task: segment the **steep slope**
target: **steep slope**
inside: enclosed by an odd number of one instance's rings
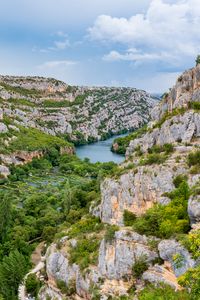
[[[148,124],[147,129],[133,136],[126,151],[126,162],[106,178],[101,184],[101,202],[94,201],[90,208],[90,212],[101,219],[102,228],[97,227],[98,221],[92,229],[83,229],[82,225],[88,218],[84,216],[79,222],[63,232],[63,238],[58,240],[48,249],[46,259],[46,269],[47,279],[39,294],[39,299],[55,297],[62,299],[67,296],[71,299],[139,299],[154,299],[165,294],[166,299],[200,299],[199,282],[199,260],[200,212],[199,199],[200,177],[200,132],[199,128],[200,106],[199,88],[200,82],[200,66],[197,67],[184,73],[177,81],[176,85],[162,101],[152,112],[153,121]],[[155,288],[148,284],[155,284]],[[59,288],[56,295],[55,288]],[[188,289],[183,291],[183,286]]]
[[[58,146],[58,144],[62,145],[61,153],[68,152],[73,152],[73,147],[69,145],[68,141],[78,144],[82,144],[109,137],[110,135],[138,128],[149,120],[151,108],[158,102],[145,92],[131,88],[83,87],[70,86],[62,82],[51,78],[35,77],[22,77],[0,76],[0,160],[0,175],[6,177],[9,175],[9,165],[13,164],[17,165],[23,163],[31,161],[32,158],[41,156],[43,152],[54,144]],[[60,139],[58,138],[63,138],[66,142]]]
[[[90,142],[101,138],[105,138],[112,134],[129,130],[133,130],[138,128],[149,120],[150,110],[158,101],[145,92],[137,89],[129,88],[87,87],[70,86],[58,80],[35,77],[18,77],[0,76],[0,90],[1,106],[5,114],[11,117],[16,116],[20,125],[37,128],[47,133],[54,135],[62,134],[67,135],[71,140],[79,143]]]

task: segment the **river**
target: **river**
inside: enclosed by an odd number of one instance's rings
[[[123,134],[121,135],[116,135],[104,141],[100,141],[90,144],[76,147],[76,153],[78,157],[82,159],[87,158],[89,158],[91,162],[95,163],[96,162],[107,162],[112,161],[119,164],[120,163],[124,161],[125,157],[122,155],[117,154],[112,152],[111,149],[112,144],[114,140],[118,137],[126,136],[128,134]]]

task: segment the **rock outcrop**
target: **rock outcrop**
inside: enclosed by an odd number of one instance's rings
[[[191,223],[191,225],[195,224],[200,222],[200,195],[195,195],[197,196],[193,196],[189,199],[188,204],[188,213]]]
[[[100,246],[99,253],[99,261],[98,266],[100,274],[110,280],[114,279],[119,280],[124,278],[122,277],[130,277],[132,274],[132,268],[135,262],[140,258],[144,256],[149,264],[157,258],[157,253],[149,249],[148,243],[148,239],[144,236],[142,236],[134,232],[127,230],[121,230],[116,232],[113,241],[107,242],[103,239]]]
[[[193,111],[187,111],[182,115],[178,115],[171,118],[165,121],[160,128],[156,128],[151,131],[147,132],[145,135],[138,139],[131,141],[128,148],[127,147],[126,156],[129,157],[139,145],[141,149],[144,153],[153,146],[158,145],[163,146],[161,145],[180,142],[185,143],[191,143],[192,139],[200,137],[200,115]]]
[[[173,182],[173,178],[178,175],[186,172],[184,164],[180,163],[181,164],[176,163],[175,157],[162,165],[155,165],[153,169],[151,166],[137,166],[137,172],[131,171],[120,176],[119,179],[106,179],[101,186],[101,191],[102,201],[100,207],[100,217],[103,222],[111,224],[123,225],[123,215],[125,209],[137,215],[143,214],[146,210],[150,208],[156,203],[167,204],[171,200],[163,194],[171,191],[175,188]],[[176,166],[177,167],[172,170],[172,166]]]
[[[177,79],[175,86],[171,89],[169,93],[165,94],[161,103],[153,109],[151,113],[152,119],[156,120],[156,121],[160,119],[163,115],[166,112],[170,112],[174,109],[179,108],[188,107],[190,102],[194,102],[192,101],[199,102],[200,100],[200,65],[197,65],[196,67],[186,71]]]
[[[167,261],[170,263],[174,273],[177,277],[185,273],[189,268],[193,268],[195,266],[195,262],[192,258],[190,253],[178,242],[174,240],[164,240],[159,243],[158,248],[160,256],[163,260]]]
[[[146,271],[144,272],[142,277],[143,279],[144,280],[151,283],[155,285],[158,285],[163,283],[168,285],[172,287],[172,288],[176,290],[180,290],[181,288],[176,277],[169,263],[168,265],[166,261],[164,265],[157,265],[157,264],[152,267],[151,267]]]

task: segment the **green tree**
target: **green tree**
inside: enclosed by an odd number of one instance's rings
[[[18,287],[27,271],[27,262],[23,255],[16,250],[11,252],[10,252],[9,256],[4,257],[3,260],[0,265],[0,292],[6,300],[16,300],[17,298]]]
[[[5,238],[8,227],[10,222],[11,216],[11,196],[7,193],[0,193],[0,239],[1,241]]]
[[[40,282],[35,274],[31,274],[27,277],[26,282],[26,290],[28,294],[30,294],[35,297],[36,296],[37,296],[40,286]]]
[[[196,62],[196,66],[200,64],[200,55],[197,55]]]

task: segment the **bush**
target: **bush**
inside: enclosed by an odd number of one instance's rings
[[[189,102],[189,108],[192,109],[199,111],[200,109],[200,102],[194,101],[196,102]]]
[[[196,150],[198,151],[189,154],[188,157],[188,164],[191,168],[191,166],[199,165],[200,167],[200,150]]]
[[[143,255],[136,259],[136,260],[132,268],[132,272],[134,277],[138,279],[141,278],[142,274],[148,269],[147,257],[144,255]]]
[[[123,217],[125,227],[126,226],[132,226],[134,222],[136,219],[136,215],[133,213],[127,210],[124,210]]]
[[[186,288],[190,291],[191,298],[187,298],[193,300],[199,300],[200,298],[200,267],[196,267],[198,268],[190,269],[189,269],[185,274],[180,277],[179,278],[178,283],[179,281],[179,284]]]
[[[115,235],[115,232],[119,230],[119,227],[115,225],[108,225],[107,229],[106,227],[106,232],[104,238],[106,242],[110,242],[114,239]]]
[[[196,62],[196,66],[200,64],[200,55],[197,55]]]
[[[188,300],[192,299],[189,294],[185,291],[175,291],[174,289],[167,285],[162,284],[158,287],[156,287],[152,285],[149,285],[142,290],[139,294],[138,299],[141,300]]]
[[[67,285],[66,284],[64,281],[60,280],[57,281],[56,284],[57,282],[57,287],[60,289],[61,293],[67,296],[69,296],[73,295],[76,291],[76,285],[74,280],[73,279],[69,280],[69,281]]]
[[[187,176],[185,175],[179,174],[181,175],[176,176],[173,180],[173,183],[176,188],[178,188],[182,182],[186,181],[187,180]]]
[[[78,264],[81,270],[83,270],[87,268],[90,264],[95,264],[98,257],[98,251],[100,243],[100,241],[96,238],[91,236],[90,238],[86,238],[78,240],[77,245],[73,248],[71,248],[69,252],[70,256],[70,263],[74,263]]]
[[[146,158],[141,160],[140,163],[141,165],[145,165],[160,164],[164,163],[167,158],[167,156],[165,154],[161,153],[151,153],[153,154],[148,154]]]
[[[172,153],[174,150],[174,148],[172,144],[164,144],[163,146],[155,145],[151,148],[148,149],[148,153],[150,154],[154,153],[158,153],[165,152],[167,154]]]
[[[27,293],[30,294],[32,295],[30,296],[36,297],[40,288],[40,282],[35,274],[30,274],[27,278],[25,284]]]
[[[189,217],[187,211],[187,201],[190,195],[188,184],[184,180],[179,186],[179,187],[172,192],[168,194],[168,197],[171,198],[171,202],[167,205],[163,206],[158,204],[151,208],[142,216],[136,219],[133,225],[133,227],[138,233],[142,234],[155,236],[161,238],[167,238],[171,237],[174,233],[187,233],[190,227]]]

